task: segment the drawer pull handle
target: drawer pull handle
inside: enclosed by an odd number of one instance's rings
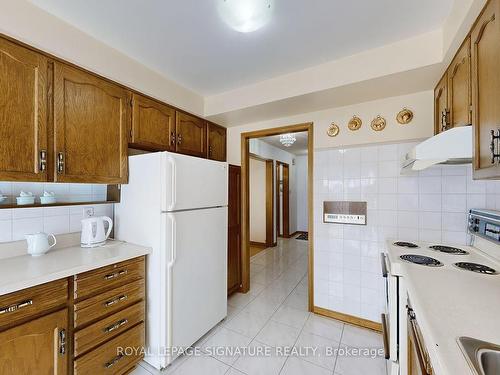
[[[127,319],[123,319],[121,320],[120,320],[114,324],[105,328],[104,330],[107,334],[108,333],[112,332],[128,323],[128,321]]]
[[[121,270],[121,271],[114,273],[105,275],[104,278],[105,280],[109,280],[114,279],[120,276],[125,275],[129,272],[126,270]]]
[[[25,307],[30,306],[34,303],[33,302],[32,300],[25,300],[27,301],[23,301],[17,304],[12,305],[4,308],[0,308],[0,315],[3,314],[17,311],[18,310]]]
[[[117,356],[110,361],[104,364],[105,369],[106,368],[110,368],[112,367],[118,362],[126,356],[123,354],[121,354]]]
[[[128,296],[126,295],[122,295],[112,300],[110,300],[104,303],[105,307],[108,307],[120,302],[128,299]]]

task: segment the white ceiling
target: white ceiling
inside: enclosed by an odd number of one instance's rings
[[[115,48],[182,85],[204,96],[208,96],[323,63],[417,35],[439,28],[449,13],[454,0],[307,0],[275,0],[275,12],[273,20],[262,29],[252,33],[243,34],[230,29],[219,18],[214,0],[186,0],[178,1],[146,0],[30,0],[35,4],[107,44]]]
[[[303,155],[307,154],[308,148],[308,137],[307,132],[300,132],[298,133],[293,133],[296,138],[296,142],[289,147],[284,146],[280,141],[280,135],[277,135],[259,138],[260,140],[273,146],[288,152],[295,155]]]

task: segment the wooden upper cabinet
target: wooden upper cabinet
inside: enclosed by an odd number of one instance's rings
[[[500,0],[490,0],[477,21],[471,33],[472,52],[471,56],[472,74],[472,85],[473,111],[472,115],[474,135],[474,178],[500,178],[500,158],[495,156],[500,154],[500,146],[498,138],[493,139],[492,132],[497,136],[500,130],[500,50]],[[489,149],[493,141],[493,152]]]
[[[130,147],[155,151],[171,151],[175,150],[176,137],[175,130],[175,110],[167,105],[161,103],[147,98],[137,94],[133,94],[132,103],[132,126],[130,143]]]
[[[448,127],[448,122],[449,118],[448,111],[448,85],[447,76],[446,72],[437,85],[434,91],[434,110],[435,134],[445,131]]]
[[[203,120],[194,116],[182,112],[176,111],[176,132],[177,136],[176,151],[184,154],[201,157],[206,157],[206,122]]]
[[[213,160],[222,161],[226,161],[226,128],[217,125],[209,122],[207,124],[207,144],[208,158]]]
[[[68,314],[67,310],[62,310],[46,316],[26,323],[0,333],[0,374],[56,374],[63,375],[68,373]]]
[[[470,38],[468,37],[463,44],[448,69],[448,92],[449,114],[449,126],[452,127],[470,125],[472,121],[471,106],[471,81],[470,58]]]
[[[54,63],[54,104],[56,180],[60,182],[112,183],[126,183],[128,178],[127,171],[127,133],[130,128],[130,93],[125,89],[93,75],[60,63]]]
[[[41,55],[4,39],[0,39],[0,140],[0,180],[37,181],[45,181],[47,177],[47,166],[46,162],[42,165],[42,152],[46,161],[47,146],[47,59]]]

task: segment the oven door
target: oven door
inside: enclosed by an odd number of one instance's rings
[[[398,348],[399,310],[398,306],[399,302],[398,283],[398,277],[391,275],[389,271],[390,269],[390,264],[386,254],[382,253],[381,256],[382,274],[385,281],[385,289],[386,293],[385,300],[385,311],[382,315],[382,323],[384,344],[385,358],[389,360],[388,367],[398,368]],[[397,373],[396,370],[389,370],[389,373]]]

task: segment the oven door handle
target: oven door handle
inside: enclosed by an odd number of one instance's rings
[[[388,272],[386,260],[386,254],[384,253],[380,253],[381,259],[382,276],[385,278],[387,278],[388,274]]]
[[[416,354],[418,363],[421,371],[423,375],[431,375],[428,369],[427,361],[424,355],[423,345],[420,339],[419,335],[417,331],[417,324],[414,312],[411,308],[408,308],[408,330],[410,333],[410,339],[412,342],[414,347],[414,351]]]
[[[387,314],[381,314],[382,328],[383,338],[384,352],[384,356],[386,360],[390,359],[389,338],[389,332],[387,324]]]

